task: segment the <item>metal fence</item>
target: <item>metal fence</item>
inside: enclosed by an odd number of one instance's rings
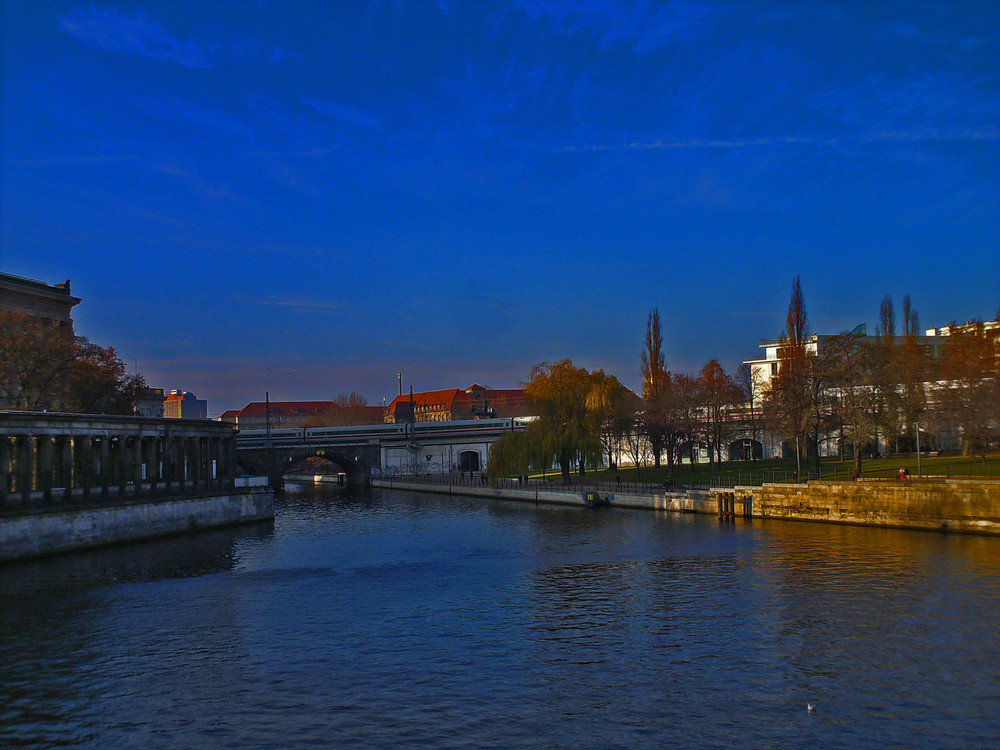
[[[758,472],[738,473],[712,477],[701,477],[686,482],[592,481],[576,477],[567,485],[559,474],[548,477],[504,478],[492,481],[482,472],[415,473],[383,472],[380,478],[396,482],[408,482],[440,486],[497,487],[513,489],[541,489],[572,492],[592,491],[644,495],[659,494],[665,492],[706,491],[713,489],[731,489],[738,486],[758,486],[768,483],[794,483],[801,480],[795,470],[774,469]],[[925,473],[920,476],[909,474],[904,481],[940,481],[950,478],[1000,478],[1000,461],[986,461],[932,466],[933,474]],[[811,467],[803,469],[802,481],[849,481],[853,479],[853,470],[839,467]],[[900,481],[898,468],[881,468],[862,477],[862,481]]]

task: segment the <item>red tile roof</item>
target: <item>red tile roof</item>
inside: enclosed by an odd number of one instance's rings
[[[291,401],[287,402],[271,401],[269,407],[271,414],[294,415],[318,415],[339,408],[333,401]],[[244,417],[262,417],[266,415],[266,402],[252,402],[236,412],[237,416]]]
[[[469,402],[469,396],[463,391],[455,388],[425,392],[413,392],[412,397],[414,406],[430,406],[439,405],[443,408],[451,408],[456,401]],[[406,393],[395,398],[388,408],[390,412],[394,413],[398,405],[405,404],[407,409],[410,402],[410,394]]]

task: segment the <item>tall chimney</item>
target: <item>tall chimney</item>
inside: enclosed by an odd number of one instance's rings
[[[398,396],[402,396],[401,377],[401,373],[399,372],[397,373],[398,385]]]

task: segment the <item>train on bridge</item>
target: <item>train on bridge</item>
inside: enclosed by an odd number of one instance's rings
[[[519,431],[525,429],[533,417],[514,417],[455,421],[310,427],[239,430],[237,440],[241,447],[265,447],[269,438],[272,445],[308,444],[315,442],[350,445],[367,442],[416,440],[423,441],[429,439],[449,439],[494,435],[507,431]]]

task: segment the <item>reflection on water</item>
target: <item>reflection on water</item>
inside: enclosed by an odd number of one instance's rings
[[[44,747],[65,743],[123,747],[534,746],[996,746],[1000,741],[1000,647],[996,638],[1000,589],[1000,539],[775,521],[721,524],[709,517],[537,506],[385,491],[357,497],[346,490],[294,490],[280,503],[274,527],[210,533],[0,568],[0,743]]]

